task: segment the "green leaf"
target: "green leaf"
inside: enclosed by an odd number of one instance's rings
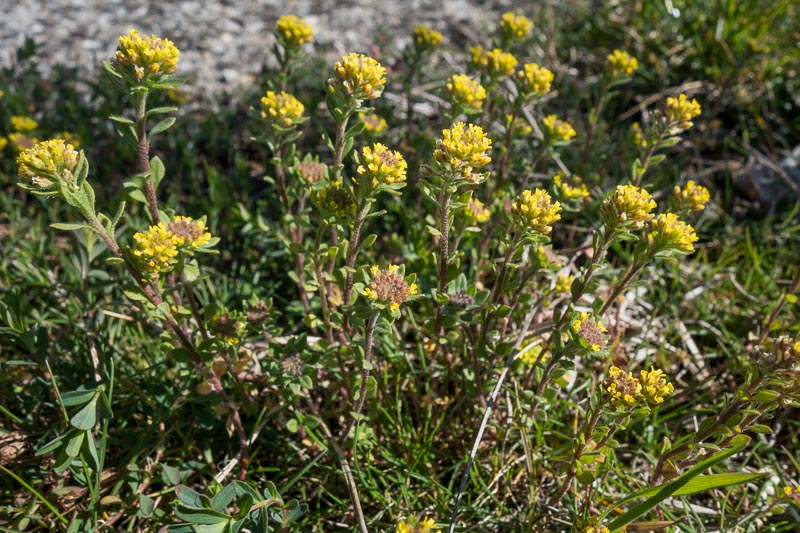
[[[70,231],[84,229],[90,231],[97,232],[92,226],[82,223],[51,223],[50,227],[57,230]]]
[[[96,396],[77,413],[70,419],[70,424],[74,427],[80,430],[86,431],[94,428],[97,420],[96,409],[98,396]]]
[[[165,174],[165,168],[163,162],[156,156],[151,159],[150,164],[150,174],[152,178],[154,186],[157,187],[163,178]]]
[[[149,135],[154,136],[165,131],[171,127],[176,121],[176,117],[169,117],[164,119],[159,122],[150,130]]]
[[[139,494],[138,497],[140,508],[137,514],[138,516],[146,518],[152,515],[152,513],[155,507],[155,503],[153,499],[144,494]]]
[[[159,114],[164,114],[174,112],[178,110],[178,108],[173,106],[167,107],[159,107],[153,108],[147,111],[145,115],[146,118]]]
[[[621,528],[639,517],[666,499],[672,496],[704,471],[741,451],[750,441],[749,437],[741,435],[731,441],[732,447],[725,451],[714,455],[701,462],[673,481],[654,488],[650,488],[639,491],[627,497],[604,512],[601,519],[612,509],[623,505],[630,501],[640,498],[642,492],[656,490],[647,500],[638,504],[608,524],[608,528],[613,531]],[[725,486],[730,483],[715,485],[701,483],[701,487],[696,492],[708,490],[717,486]]]
[[[135,122],[132,120],[126,117],[114,115],[113,115],[108,118],[116,123],[128,125],[135,126]]]
[[[86,433],[84,432],[74,432],[71,437],[69,437],[65,448],[65,452],[67,456],[72,458],[78,456]]]

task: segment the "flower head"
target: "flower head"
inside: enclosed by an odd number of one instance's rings
[[[559,119],[556,115],[549,115],[542,120],[542,125],[546,138],[551,140],[556,143],[568,143],[576,134],[576,132],[570,123],[564,120]]]
[[[487,94],[485,88],[476,80],[465,74],[454,74],[447,82],[446,86],[451,101],[454,107],[461,109],[467,112],[473,111],[474,112],[480,111]]]
[[[328,82],[334,89],[343,91],[347,95],[357,100],[378,98],[382,93],[386,82],[385,75],[387,70],[376,60],[363,54],[351,53],[335,64],[334,71],[334,77]]]
[[[636,405],[637,399],[641,397],[642,389],[642,384],[633,376],[632,372],[625,372],[616,366],[612,366],[608,372],[608,376],[605,382],[605,390],[609,394],[611,403],[616,407],[630,407]]]
[[[381,269],[377,266],[370,267],[370,274],[371,280],[366,288],[364,288],[363,293],[368,299],[382,303],[389,304],[390,310],[394,311],[398,310],[401,304],[405,302],[412,296],[418,294],[418,289],[415,283],[409,284],[397,265],[390,265],[385,269]]]
[[[570,292],[575,276],[563,273],[558,273],[555,284],[555,291],[561,293],[565,293]]]
[[[395,533],[439,533],[440,530],[436,529],[435,521],[429,517],[423,519],[411,518],[406,521],[401,520],[397,525]]]
[[[544,362],[548,360],[550,356],[549,351],[543,353],[543,348],[536,337],[530,337],[521,343],[520,348],[519,360],[528,366],[533,366],[537,361]],[[538,342],[533,346],[527,347],[534,342]]]
[[[616,49],[607,57],[605,66],[612,80],[617,80],[632,76],[638,68],[638,60],[627,53],[627,52]]]
[[[425,25],[420,24],[415,27],[412,33],[413,40],[418,50],[423,51],[431,50],[441,43],[443,38],[441,33]]]
[[[146,232],[137,232],[133,237],[136,245],[131,252],[134,257],[138,259],[143,268],[153,276],[170,268],[173,260],[178,256],[179,248],[184,242],[184,237],[172,233],[164,221],[156,225],[150,226]]]
[[[671,131],[677,132],[689,129],[693,126],[692,119],[701,114],[701,107],[696,99],[689,100],[685,94],[681,93],[677,98],[673,97],[668,97],[666,101],[665,113],[667,121],[672,127]]]
[[[322,209],[334,214],[340,218],[345,218],[353,214],[357,208],[352,192],[347,188],[342,186],[342,182],[338,181],[318,189],[312,190],[311,197]]]
[[[800,506],[800,487],[795,487],[786,486],[782,489],[784,494],[793,504]]]
[[[700,211],[704,209],[706,204],[710,199],[710,195],[709,191],[706,187],[696,184],[693,180],[689,180],[683,188],[676,185],[674,188],[674,195],[677,205],[676,210],[681,211],[687,210]]]
[[[2,151],[8,143],[8,139],[5,137],[0,137],[0,152],[2,152]]]
[[[175,236],[182,239],[181,244],[195,249],[200,248],[209,243],[211,239],[211,235],[207,230],[204,219],[195,220],[190,217],[182,216],[176,216],[169,222],[168,227],[169,231]]]
[[[467,219],[472,223],[483,223],[489,220],[491,215],[490,211],[485,206],[478,198],[471,197],[466,207],[465,212]]]
[[[31,148],[24,150],[18,157],[16,161],[19,167],[18,173],[21,178],[28,180],[36,187],[43,189],[51,189],[55,181],[67,184],[74,184],[73,172],[79,160],[79,154],[71,144],[67,144],[63,139],[53,139],[38,143]]]
[[[642,386],[642,394],[647,401],[653,403],[663,403],[664,397],[674,392],[674,386],[666,380],[663,371],[659,369],[655,370],[651,367],[651,371],[641,370],[639,380]]]
[[[30,131],[36,129],[39,125],[37,121],[30,117],[26,116],[15,116],[17,115],[11,117],[11,124],[13,129],[20,132]]]
[[[594,319],[588,312],[582,312],[577,319],[573,321],[572,328],[577,337],[585,342],[590,351],[598,351],[604,348],[608,341],[607,330],[602,321]]]
[[[549,234],[552,229],[551,224],[560,219],[561,217],[559,213],[561,207],[559,202],[553,203],[549,194],[544,189],[536,189],[535,191],[525,190],[512,202],[511,212],[520,222],[524,229],[543,234]]]
[[[498,28],[503,42],[510,42],[523,39],[531,34],[533,26],[532,21],[523,15],[511,12],[507,12],[502,15]]]
[[[639,122],[633,122],[631,125],[631,131],[633,135],[634,143],[638,146],[646,148],[649,144],[646,138]]]
[[[119,44],[114,61],[115,65],[121,69],[131,71],[137,81],[141,81],[147,78],[172,74],[176,71],[180,53],[172,41],[154,36],[140,35],[139,30],[131,29],[128,35],[119,36]]]
[[[500,76],[512,76],[517,65],[517,60],[513,55],[498,48],[489,51],[478,45],[470,48],[470,51],[472,60],[471,63],[474,67],[487,73],[490,77],[494,78]]]
[[[372,148],[365,146],[362,150],[361,164],[357,168],[357,173],[362,176],[370,180],[373,187],[379,184],[389,184],[405,182],[406,178],[407,163],[403,157],[399,152],[390,150],[384,145],[380,143],[374,143]]]
[[[690,253],[694,251],[693,243],[699,240],[692,226],[680,220],[676,214],[672,213],[659,214],[652,222],[650,226],[651,230],[648,236],[651,248],[656,250],[673,249],[683,253]]]
[[[295,15],[282,15],[276,22],[274,29],[275,33],[282,45],[286,47],[299,48],[303,45],[312,41],[314,34],[312,27],[303,19]]]
[[[656,203],[647,191],[633,185],[618,185],[613,195],[604,201],[603,210],[614,219],[613,224],[636,230],[643,228],[645,223],[653,219],[654,215],[650,213],[656,207]]]
[[[387,127],[387,121],[382,117],[373,112],[369,114],[359,113],[359,118],[364,124],[365,131],[372,133],[382,133]]]
[[[296,121],[302,117],[304,110],[304,105],[292,95],[285,92],[276,93],[273,91],[267,91],[265,95],[261,99],[261,116],[269,125],[280,129],[289,127]]]
[[[451,168],[471,183],[476,184],[485,180],[485,175],[473,172],[473,171],[486,165],[492,160],[489,154],[491,147],[491,140],[486,134],[481,127],[473,124],[467,125],[462,122],[457,122],[452,128],[443,130],[442,137],[437,143],[434,156],[437,161],[444,164],[449,164]]]
[[[325,178],[326,174],[326,165],[310,158],[307,158],[297,165],[296,169],[302,179],[309,183],[313,183],[318,182]]]
[[[579,177],[573,175],[570,179],[571,183],[565,182],[562,173],[556,173],[553,178],[553,184],[555,193],[557,197],[566,200],[583,199],[589,196],[589,190]]]
[[[535,63],[526,63],[516,74],[516,84],[519,94],[541,97],[550,91],[554,76],[550,70]]]

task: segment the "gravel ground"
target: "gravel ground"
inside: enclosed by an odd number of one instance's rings
[[[315,30],[315,46],[337,54],[352,51],[368,52],[371,44],[379,36],[399,47],[403,45],[411,29],[416,23],[426,23],[443,32],[446,37],[476,35],[492,27],[504,10],[531,11],[533,0],[369,0],[360,2],[349,0],[291,0],[284,2],[273,0],[234,0],[210,2],[199,0],[162,1],[106,0],[0,0],[0,67],[12,64],[16,51],[27,35],[42,45],[39,53],[51,63],[80,64],[88,76],[97,76],[102,61],[111,57],[116,47],[118,36],[133,28],[173,40],[181,51],[179,72],[194,79],[191,91],[209,95],[251,83],[265,62],[271,62],[272,27],[280,14],[292,13],[306,18]]]

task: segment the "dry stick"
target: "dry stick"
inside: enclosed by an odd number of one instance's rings
[[[535,347],[532,343],[525,347],[521,352],[516,353],[525,337],[531,322],[535,313],[535,308],[531,308],[528,313],[523,324],[520,334],[506,362],[504,369],[500,375],[486,407],[483,418],[479,427],[465,468],[462,477],[450,521],[448,533],[453,533],[460,505],[472,465],[473,465],[484,432],[487,425],[503,383],[515,359],[520,355]]]

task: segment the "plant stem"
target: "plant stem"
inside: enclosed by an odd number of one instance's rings
[[[443,190],[439,192],[438,200],[440,216],[439,257],[439,293],[444,293],[447,285],[447,269],[450,255],[449,246],[450,210],[451,193],[447,181],[443,186]],[[434,330],[435,334],[438,334],[441,327],[445,303],[440,303],[437,307],[437,315]]]
[[[135,124],[138,143],[137,151],[139,171],[146,176],[144,182],[148,211],[152,220],[153,224],[158,224],[160,220],[158,207],[158,203],[152,177],[148,175],[150,170],[149,152],[150,148],[146,130],[146,102],[148,94],[146,90],[140,90],[136,93],[135,102]]]
[[[339,438],[342,442],[346,439],[362,410],[366,400],[367,390],[370,372],[370,368],[374,366],[373,347],[373,339],[374,333],[380,313],[376,311],[370,318],[366,325],[364,339],[364,359],[368,364],[362,365],[361,383],[361,387],[355,407],[353,411],[353,415],[341,433]]]

